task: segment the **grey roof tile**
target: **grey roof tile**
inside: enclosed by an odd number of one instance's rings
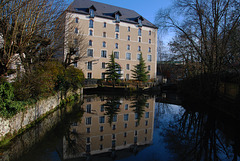
[[[94,11],[95,16],[100,17],[111,19],[115,19],[114,14],[114,13],[119,12],[121,13],[120,20],[120,21],[134,24],[138,24],[137,20],[141,15],[136,12],[133,10],[128,9],[115,6],[102,3],[89,0],[74,0],[70,5],[67,10],[67,11],[72,12],[83,14],[89,14],[89,13],[88,9],[92,6],[94,6],[96,9],[95,13]],[[150,22],[148,20],[144,19],[142,22],[142,25],[145,26],[154,28],[158,28]]]

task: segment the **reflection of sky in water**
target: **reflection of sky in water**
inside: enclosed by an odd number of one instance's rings
[[[157,103],[156,101],[155,107],[155,111],[153,139],[153,144],[139,152],[136,156],[131,156],[127,158],[123,159],[120,160],[123,161],[133,161],[131,160],[140,161],[164,161],[171,160],[171,158],[173,154],[169,152],[167,148],[166,147],[167,144],[164,142],[164,138],[161,134],[163,130],[163,128],[166,128],[169,124],[170,121],[174,121],[176,117],[178,117],[180,113],[185,110],[181,107],[181,106],[169,104]]]

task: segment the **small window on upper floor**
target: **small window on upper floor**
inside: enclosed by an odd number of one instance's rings
[[[104,22],[103,26],[105,29],[107,25],[106,22]]]
[[[141,46],[138,46],[138,51],[141,51]]]
[[[151,47],[149,47],[148,52],[151,53]]]
[[[149,35],[151,35],[151,31],[149,31]]]
[[[127,50],[130,50],[130,45],[128,44],[127,46]]]
[[[119,32],[119,24],[116,24],[115,28],[115,32]]]
[[[141,37],[138,37],[138,42],[141,42]]]
[[[117,39],[119,39],[119,34],[117,32],[115,35],[116,40]]]
[[[79,18],[75,18],[75,23],[78,23],[79,22]]]
[[[151,39],[149,39],[149,44],[151,44]]]
[[[130,35],[128,35],[128,41],[130,41]]]
[[[77,35],[78,31],[78,28],[75,28],[75,32]]]
[[[138,30],[138,36],[142,36],[142,29],[140,27]]]
[[[115,43],[115,48],[118,49],[119,47],[118,43]]]
[[[130,27],[128,27],[128,32],[130,32]]]
[[[106,37],[106,32],[103,32],[103,37]]]
[[[90,20],[89,23],[89,28],[93,28],[93,20]]]
[[[102,46],[105,47],[106,47],[106,43],[107,42],[103,41]]]
[[[92,40],[89,40],[89,46],[92,46]]]
[[[93,30],[89,30],[89,35],[92,36],[93,36]]]

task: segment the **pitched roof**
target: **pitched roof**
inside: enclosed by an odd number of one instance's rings
[[[132,10],[119,7],[106,4],[89,0],[74,0],[70,5],[67,10],[67,11],[72,12],[89,15],[89,9],[90,7],[94,7],[96,10],[94,13],[95,16],[109,19],[115,19],[115,16],[114,16],[116,12],[120,12],[121,13],[120,17],[120,21],[134,24],[138,24],[138,18],[142,16],[136,12]],[[157,27],[147,20],[143,18],[142,25],[145,26],[153,28],[157,28]]]

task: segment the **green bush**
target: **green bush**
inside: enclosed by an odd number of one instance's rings
[[[13,92],[14,90],[11,84],[6,82],[5,82],[0,85],[0,115],[4,117],[8,117],[12,116],[24,108],[24,104],[23,103],[19,101],[15,101],[14,98],[14,94]]]
[[[82,71],[78,69],[73,67],[74,66],[69,66],[65,71],[63,75],[58,75],[57,78],[55,89],[58,91],[62,91],[66,92],[70,88],[74,90],[77,89],[81,88],[84,81],[84,75]]]
[[[57,75],[63,75],[63,68],[62,64],[59,63],[54,61],[52,61],[45,63],[46,64],[36,66],[34,70],[30,73],[24,73],[24,74],[21,78],[17,78],[17,80],[13,83],[15,90],[15,95],[18,100],[26,101],[33,100],[31,99],[37,100],[42,97],[46,97],[50,96],[54,94],[55,83],[58,79]]]

